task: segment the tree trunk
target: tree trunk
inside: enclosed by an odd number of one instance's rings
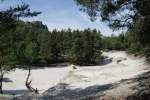
[[[4,73],[2,72],[2,68],[0,68],[0,75],[1,73],[0,78],[0,93],[3,94],[2,85],[3,87],[3,79]]]
[[[37,94],[39,93],[37,87],[35,90],[31,85],[32,80],[29,81],[29,80],[31,73],[31,67],[29,65],[28,74],[28,75],[26,79],[26,84],[25,82],[27,89],[31,92],[33,92]]]

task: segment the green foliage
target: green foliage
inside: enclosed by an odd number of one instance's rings
[[[47,27],[42,24],[41,25],[40,27],[39,22],[32,22],[34,23],[27,22],[25,23],[21,21],[19,22],[18,23],[16,28],[13,32],[17,37],[15,39],[15,43],[14,41],[15,47],[14,45],[15,51],[15,55],[17,59],[18,64],[26,65],[31,64],[38,59],[40,49],[39,42],[40,44],[39,34],[41,34],[42,31],[44,34],[46,29],[47,31]]]
[[[101,35],[99,31],[87,29],[82,31],[76,30],[72,31],[71,29],[58,31],[54,30],[50,32],[48,31],[47,27],[40,22],[22,22],[20,21],[14,32],[18,37],[16,42],[16,46],[17,50],[16,49],[16,54],[19,64],[40,64],[42,60],[43,61],[48,64],[53,63],[55,63],[65,61],[70,62],[76,64],[81,64],[79,65],[95,63],[95,60],[101,55],[100,51],[101,47]]]
[[[12,48],[13,50],[12,45],[12,43],[11,38],[12,40],[11,32],[9,31],[5,31],[5,32],[3,35],[2,32],[4,30],[1,30],[0,39],[0,63],[1,69],[6,70],[4,71],[9,71],[12,67],[13,69],[13,62],[14,64],[13,60],[14,62],[13,57],[13,53]]]
[[[148,27],[150,27],[150,23],[148,22],[150,22],[150,18],[146,17],[148,18],[141,20],[137,21],[133,28],[129,30],[128,31],[126,34],[126,38],[128,39],[128,43],[129,51],[135,53],[141,53],[148,54],[150,46],[150,41],[149,37],[150,39],[150,35],[149,33],[150,31]]]
[[[12,56],[15,59],[16,57],[15,56],[17,43],[18,39],[21,39],[16,37],[21,37],[21,34],[15,33],[14,31],[17,25],[18,21],[20,17],[31,17],[36,16],[41,13],[39,12],[31,12],[30,7],[29,9],[29,5],[23,3],[22,5],[19,5],[15,7],[11,7],[6,10],[1,10],[0,13],[0,46],[1,50],[0,48],[1,59],[3,58],[7,58],[3,61],[4,60],[0,60],[4,63],[1,63],[1,66],[5,65],[9,66],[7,64],[8,61],[10,63],[12,60]],[[13,61],[16,62],[14,59]]]
[[[78,31],[74,31],[73,35],[73,39],[71,51],[70,51],[71,53],[70,54],[72,62],[75,63],[82,65],[87,64],[95,63],[96,58],[102,54],[100,54],[101,44],[101,37],[100,33],[95,30],[86,29],[86,30],[80,32]]]
[[[127,46],[126,41],[126,39],[124,33],[123,33],[118,36],[116,36],[112,35],[108,37],[104,37],[103,40],[103,49],[114,50],[125,50]]]

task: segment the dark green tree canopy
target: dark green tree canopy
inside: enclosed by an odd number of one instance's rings
[[[18,5],[15,7],[10,7],[5,10],[1,9],[3,10],[0,10],[0,25],[6,26],[4,27],[7,28],[10,26],[14,26],[15,25],[15,21],[16,22],[20,19],[18,18],[25,17],[31,17],[36,16],[42,12],[32,11],[31,11],[28,4],[22,3],[24,4]]]
[[[142,19],[143,19],[148,16],[150,16],[150,0],[75,0],[80,7],[81,10],[85,12],[90,16],[92,21],[93,21],[100,17],[102,21],[107,21],[109,22],[109,26],[115,29],[117,29],[121,27],[126,27],[130,28],[131,27],[135,24],[137,20]]]

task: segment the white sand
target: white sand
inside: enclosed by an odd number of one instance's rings
[[[113,83],[117,82],[123,79],[127,79],[135,77],[135,76],[143,73],[149,71],[145,69],[147,68],[147,67],[144,62],[144,59],[133,59],[129,58],[125,52],[121,51],[119,52],[114,52],[104,53],[104,55],[108,56],[110,58],[114,57],[113,58],[112,63],[102,66],[98,66],[84,67],[80,68],[80,69],[70,73],[65,79],[64,82],[70,84],[71,88],[85,88],[89,86],[96,85],[101,85]],[[126,58],[126,60],[124,60],[119,63],[116,62],[117,59],[123,59],[121,58]]]
[[[55,85],[58,83],[65,83],[69,84],[71,89],[78,88],[85,88],[89,86],[96,85],[101,85],[118,82],[119,81],[123,79],[127,79],[132,78],[147,71],[146,68],[147,67],[144,62],[144,59],[133,59],[127,56],[125,52],[123,51],[115,51],[117,52],[112,52],[104,53],[102,53],[110,58],[113,57],[113,59],[111,63],[101,66],[94,66],[86,67],[88,66],[81,67],[77,67],[77,69],[72,69],[72,67],[66,67],[68,66],[61,68],[49,68],[32,70],[32,83],[33,87],[36,87],[42,92]],[[4,83],[4,90],[15,90],[26,89],[25,85],[25,80],[27,73],[27,71],[19,69],[15,69],[17,70],[11,72],[4,77],[11,78],[9,79],[13,81],[12,82]],[[115,61],[122,58],[126,58],[126,60],[124,60],[118,63]]]
[[[37,89],[41,91],[39,92],[42,92],[51,87],[57,84],[59,81],[60,80],[64,77],[65,77],[68,72],[68,68],[66,67],[62,68],[53,68],[37,69],[31,70],[31,72],[32,86],[35,88],[39,88]],[[4,90],[22,90],[26,89],[25,84],[25,82],[28,72],[27,70],[17,69],[16,70],[11,72],[4,77],[6,77],[13,81],[11,82],[4,83]]]

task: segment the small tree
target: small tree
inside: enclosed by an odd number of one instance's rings
[[[27,65],[28,69],[28,75],[26,79],[26,83],[25,83],[28,90],[32,92],[38,93],[38,90],[33,88],[31,85],[32,80],[29,80],[29,79],[31,75],[31,66],[33,62],[37,57],[38,56],[38,52],[35,51],[37,51],[37,47],[38,47],[36,43],[37,42],[30,42],[27,46],[26,44],[25,53],[26,59],[28,62],[28,67]]]

